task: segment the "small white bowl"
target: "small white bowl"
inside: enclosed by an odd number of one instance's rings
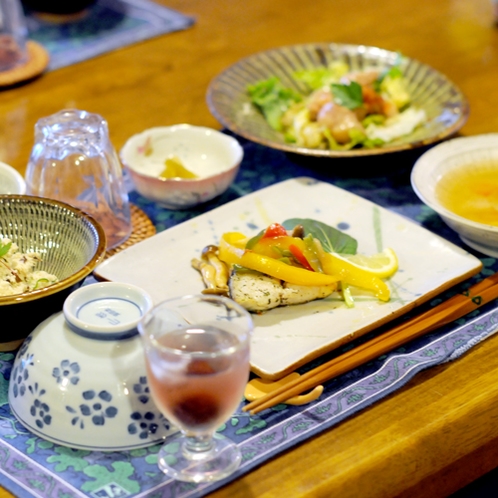
[[[20,173],[12,167],[5,163],[0,162],[0,194],[20,194],[22,195],[26,193],[26,184],[24,179]]]
[[[416,161],[411,174],[411,184],[418,197],[428,206],[438,213],[447,225],[458,233],[462,241],[472,248],[486,255],[498,257],[498,226],[484,224],[467,219],[454,213],[441,204],[436,194],[436,187],[441,178],[460,168],[467,166],[475,170],[486,162],[492,162],[498,164],[498,134],[488,134],[451,139],[436,146],[425,153]]]
[[[234,180],[239,169],[243,156],[243,150],[236,139],[214,129],[184,124],[151,128],[131,137],[120,150],[120,157],[124,167],[129,173],[136,190],[144,197],[170,209],[186,209],[210,200],[226,191]],[[198,177],[193,179],[176,178],[168,179],[158,177],[165,168],[165,161],[176,156],[186,168]]]
[[[136,327],[139,320],[152,306],[152,300],[146,292],[134,285],[105,282],[81,287],[66,299],[63,312],[56,313],[40,324],[27,338],[18,352],[12,370],[8,395],[10,407],[17,419],[30,431],[44,439],[73,448],[101,451],[117,451],[145,447],[160,442],[168,435],[178,431],[163,416],[151,398],[147,380],[143,346]]]

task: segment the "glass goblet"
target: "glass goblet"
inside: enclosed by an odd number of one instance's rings
[[[251,316],[244,308],[228,298],[208,294],[181,297],[168,300],[157,305],[144,316],[138,327],[143,340],[149,384],[154,401],[163,414],[180,429],[180,433],[167,438],[158,455],[158,465],[163,472],[174,479],[193,482],[215,481],[228,476],[238,468],[241,460],[240,451],[233,442],[215,431],[233,414],[241,400],[249,375],[249,358],[250,338],[253,327]]]

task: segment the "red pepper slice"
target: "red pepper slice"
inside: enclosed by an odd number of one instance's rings
[[[277,223],[273,223],[267,227],[264,233],[263,238],[273,238],[281,236],[288,236],[287,231],[281,224]]]
[[[300,248],[293,244],[289,245],[289,250],[294,258],[307,270],[314,272],[315,271],[303,253]]]

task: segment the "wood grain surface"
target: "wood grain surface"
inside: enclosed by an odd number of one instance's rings
[[[470,118],[460,133],[470,135],[498,131],[498,30],[494,24],[491,0],[313,0],[159,0],[162,4],[195,17],[195,25],[187,30],[158,37],[52,72],[21,85],[0,89],[0,159],[24,173],[33,141],[33,130],[37,119],[71,107],[99,113],[108,120],[112,142],[118,150],[128,137],[146,128],[183,122],[221,128],[206,105],[205,93],[210,80],[226,67],[243,57],[268,48],[306,42],[332,42],[374,45],[413,57],[444,73],[462,89],[470,103]],[[422,373],[402,389],[328,431],[288,451],[214,493],[212,497],[399,497],[438,497],[450,494],[498,465],[498,337],[492,337],[456,361]],[[11,496],[3,490],[0,496]]]

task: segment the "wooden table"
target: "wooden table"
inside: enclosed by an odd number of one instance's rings
[[[470,135],[498,131],[498,29],[494,28],[491,0],[316,0],[312,2],[297,0],[159,0],[163,4],[196,17],[196,24],[190,29],[149,40],[79,64],[48,73],[27,84],[0,91],[0,159],[24,172],[33,141],[33,126],[39,118],[70,107],[99,113],[108,120],[112,142],[118,150],[129,136],[148,127],[185,122],[219,128],[219,124],[209,112],[205,99],[205,92],[210,80],[226,67],[243,57],[264,49],[290,44],[325,41],[373,45],[400,52],[424,62],[444,73],[460,87],[470,101],[471,115],[461,134]],[[403,389],[330,430],[285,453],[213,494],[214,497],[333,496],[349,497],[444,496],[460,488],[498,465],[498,337],[493,337],[453,363],[438,367],[419,375]]]

